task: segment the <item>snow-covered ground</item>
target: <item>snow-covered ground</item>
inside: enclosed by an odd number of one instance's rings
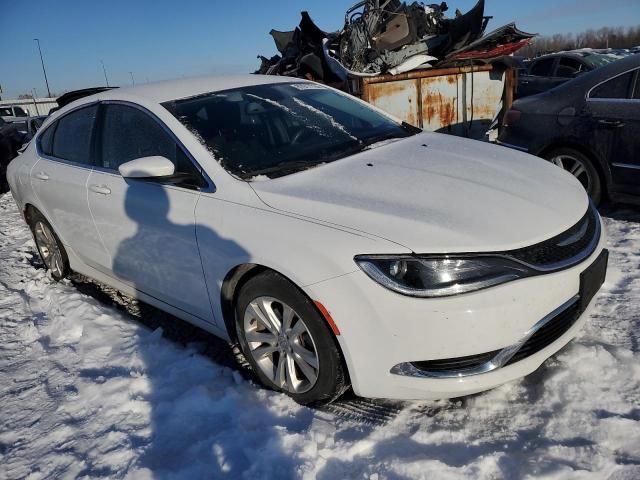
[[[607,283],[589,313],[588,325],[577,339],[530,377],[477,396],[450,401],[403,403],[347,399],[321,410],[302,408],[284,396],[256,387],[245,370],[234,366],[233,356],[224,345],[170,318],[81,279],[55,284],[41,267],[30,236],[9,195],[0,196],[0,479],[70,478],[295,478],[452,479],[467,478],[640,479],[640,211],[618,209],[610,211],[606,220],[612,256]]]

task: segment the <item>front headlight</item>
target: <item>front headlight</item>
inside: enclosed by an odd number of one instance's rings
[[[362,255],[355,257],[355,261],[368,276],[386,288],[405,295],[419,297],[441,297],[467,293],[537,274],[532,269],[509,259],[496,256],[459,257],[451,256],[435,256],[431,257],[405,256]]]

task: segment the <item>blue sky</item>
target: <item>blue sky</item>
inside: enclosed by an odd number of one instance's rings
[[[40,38],[51,89],[55,92],[105,84],[100,59],[106,66],[110,84],[126,85],[131,83],[130,71],[137,82],[213,73],[235,73],[251,71],[258,66],[256,56],[261,53],[269,56],[276,52],[268,32],[272,28],[288,30],[298,23],[300,10],[307,10],[319,26],[326,30],[336,30],[342,26],[344,11],[356,0],[281,0],[277,1],[221,0],[111,0],[107,1],[77,0],[27,0],[0,0],[0,84],[4,90],[3,99],[11,98],[35,88],[40,97],[46,93],[36,45],[32,38]],[[489,25],[489,30],[515,19],[523,30],[544,34],[581,31],[588,28],[606,26],[628,26],[640,23],[640,0],[487,0],[486,14],[495,16]],[[467,11],[477,0],[449,0],[449,9]]]

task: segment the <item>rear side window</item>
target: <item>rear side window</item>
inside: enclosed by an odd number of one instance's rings
[[[14,108],[15,112],[15,115],[20,117],[24,117],[28,116],[26,112],[20,107],[16,107]]]
[[[636,99],[640,99],[640,70],[636,70],[636,81],[635,86],[634,93],[632,98]]]
[[[591,91],[590,98],[613,99],[627,99],[631,85],[634,72],[630,72],[623,75],[618,76],[602,84]]]
[[[39,146],[42,153],[46,155],[51,156],[52,155],[53,135],[54,137],[55,128],[57,124],[54,123],[47,128],[39,138],[38,143],[39,141]]]
[[[543,59],[538,61],[533,64],[530,70],[530,74],[536,76],[551,76],[553,67],[555,62],[555,58],[549,58],[547,59]]]
[[[58,120],[53,139],[52,155],[58,158],[84,164],[92,164],[91,151],[92,136],[97,114],[97,105],[92,106],[83,108],[70,113],[64,116]]]
[[[104,114],[100,139],[101,167],[115,171],[122,164],[135,159],[151,156],[162,156],[173,162],[175,166],[175,174],[187,178],[180,186],[185,187],[199,187],[207,185],[195,166],[169,134],[164,130],[160,124],[146,113],[138,109],[126,105],[108,104],[104,107]]]

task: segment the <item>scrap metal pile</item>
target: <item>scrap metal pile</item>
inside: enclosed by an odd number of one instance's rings
[[[302,12],[302,19],[298,27],[292,31],[283,32],[274,30],[270,32],[280,53],[270,59],[260,56],[262,63],[256,73],[295,76],[331,83],[343,81],[350,77],[371,76],[387,73],[396,74],[422,68],[454,66],[464,64],[494,61],[518,50],[529,43],[534,36],[516,29],[515,24],[509,24],[485,35],[485,30],[491,17],[484,16],[485,1],[481,0],[465,14],[456,11],[454,18],[445,18],[448,7],[445,2],[438,4],[425,4],[421,2],[408,3],[397,0],[365,0],[354,5],[346,12],[344,27],[339,32],[327,33],[316,26],[307,12]]]

